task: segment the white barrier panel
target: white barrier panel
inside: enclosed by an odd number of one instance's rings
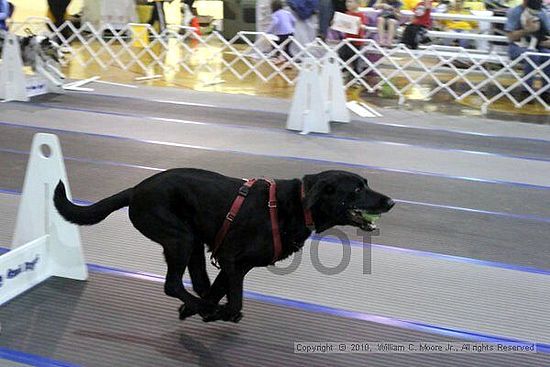
[[[78,227],[67,222],[57,213],[53,203],[53,192],[59,180],[64,181],[69,200],[71,197],[60,145],[57,136],[50,134],[36,134],[33,141],[21,199],[19,206],[13,242],[11,251],[0,257],[0,305],[51,276],[57,276],[79,280],[87,280],[88,274],[81,246],[80,236]]]
[[[346,105],[346,97],[343,76],[336,58],[332,57],[327,57],[323,60],[321,72],[321,88],[325,95],[326,111],[327,112],[329,121],[341,122],[350,123],[350,115]]]
[[[27,85],[21,56],[19,43],[17,37],[13,34],[6,32],[2,53],[2,63],[0,69],[0,98],[9,101],[28,101],[29,99],[27,93]]]
[[[48,267],[45,261],[47,258],[47,248],[48,236],[43,236],[25,245],[0,256],[0,305],[3,304],[28,289],[40,283],[49,277]]]
[[[301,131],[302,135],[310,132],[329,133],[330,129],[329,120],[326,112],[325,103],[325,97],[322,88],[317,66],[313,61],[308,59],[303,62],[303,66],[300,72],[287,121],[287,129]]]

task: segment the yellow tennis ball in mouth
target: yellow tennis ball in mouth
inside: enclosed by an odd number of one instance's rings
[[[380,216],[379,214],[375,214],[363,213],[362,216],[363,219],[368,222],[373,223],[380,218]]]

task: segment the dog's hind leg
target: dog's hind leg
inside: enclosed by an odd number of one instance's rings
[[[208,292],[211,286],[210,280],[207,273],[206,268],[206,261],[205,257],[204,246],[202,243],[198,243],[194,247],[188,267],[193,287],[193,289],[200,297],[204,299]]]
[[[182,320],[203,310],[214,309],[207,302],[194,296],[185,289],[182,282],[182,278],[186,267],[192,256],[193,249],[190,243],[182,243],[181,239],[174,241],[169,241],[163,242],[164,253],[168,268],[164,288],[167,295],[178,298],[184,303],[179,309],[180,317]]]
[[[196,297],[187,291],[183,285],[183,275],[191,259],[194,246],[196,240],[191,228],[172,213],[166,210],[162,210],[154,211],[154,215],[149,214],[153,211],[140,211],[139,207],[131,205],[129,214],[132,222],[137,229],[148,238],[162,245],[167,266],[167,272],[164,287],[166,295],[180,299],[184,304],[180,309],[180,319],[184,319],[189,316],[196,314],[199,310],[214,308],[205,301]]]

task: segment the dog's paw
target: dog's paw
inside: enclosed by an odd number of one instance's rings
[[[184,320],[189,317],[194,315],[198,312],[196,310],[190,307],[186,307],[185,303],[184,305],[183,303],[179,308],[179,318],[180,320]]]
[[[204,322],[210,322],[219,320],[228,321],[232,322],[237,323],[242,319],[243,315],[240,311],[235,311],[230,309],[227,304],[225,305],[217,307],[214,312],[207,314],[202,315]]]

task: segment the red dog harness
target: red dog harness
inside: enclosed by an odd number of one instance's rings
[[[237,197],[235,198],[222,226],[215,237],[214,244],[211,257],[213,266],[217,266],[214,260],[219,249],[232,223],[235,219],[245,200],[248,195],[250,188],[257,182],[261,180],[267,182],[269,186],[269,198],[268,205],[272,228],[272,232],[274,252],[272,263],[274,263],[280,258],[282,250],[282,244],[278,219],[276,192],[276,184],[274,180],[269,178],[254,178],[245,180],[245,182],[239,189]],[[313,222],[311,212],[304,207],[304,216],[306,224],[310,229],[313,228]],[[303,183],[301,189],[302,203],[305,196]]]

